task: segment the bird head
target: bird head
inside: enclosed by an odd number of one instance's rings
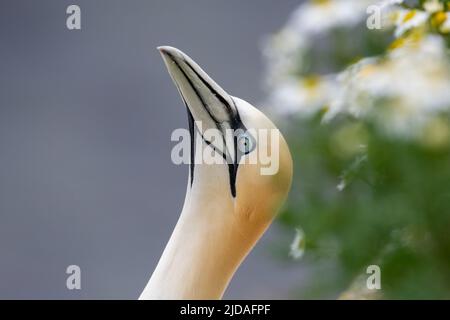
[[[244,100],[231,96],[213,80],[188,56],[176,48],[165,46],[158,48],[166,64],[168,71],[180,94],[188,113],[190,136],[190,173],[185,206],[200,206],[204,209],[190,208],[192,212],[234,212],[232,218],[265,225],[270,222],[289,191],[292,177],[292,161],[288,146],[283,137],[274,124],[260,111]]]

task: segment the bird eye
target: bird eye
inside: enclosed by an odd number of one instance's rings
[[[242,154],[247,154],[252,151],[255,147],[254,139],[248,134],[246,133],[244,133],[240,135],[237,140],[237,146],[240,152],[244,153]]]

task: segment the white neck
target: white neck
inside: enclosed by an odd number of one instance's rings
[[[222,190],[207,190],[210,192],[188,192],[183,210],[177,224],[154,272],[139,299],[220,299],[239,265],[268,226],[269,223],[265,224],[253,223],[240,215],[235,208],[234,201],[223,200],[224,196],[228,191],[227,186]],[[215,198],[214,195],[222,195]]]

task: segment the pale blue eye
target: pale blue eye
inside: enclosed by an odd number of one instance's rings
[[[255,148],[255,144],[253,139],[249,134],[245,133],[239,136],[237,140],[237,146],[240,152],[244,154],[248,154],[250,152]]]

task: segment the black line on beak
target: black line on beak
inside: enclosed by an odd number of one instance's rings
[[[170,52],[165,52],[171,59],[175,64],[188,82],[190,86],[195,93],[197,97],[198,97],[204,108],[212,120],[213,120],[216,125],[217,129],[221,130],[220,129],[220,123],[211,112],[206,103],[203,99],[201,95],[195,87],[191,80],[186,73],[182,68],[180,65]],[[187,61],[183,59],[183,60],[190,69],[193,69]]]
[[[236,111],[234,113],[232,108],[223,96],[218,93],[195,69],[190,65],[188,61],[184,60],[186,64],[195,74],[201,81],[215,96],[226,108],[228,114],[230,119],[230,121],[232,125],[235,120],[235,114],[237,114],[237,109],[235,108]]]
[[[205,139],[202,133],[195,129],[194,118],[179,86],[176,83],[176,85],[188,112],[189,129],[191,138],[190,172],[191,179],[190,183],[192,187],[194,177],[195,157],[195,138],[194,134],[196,130],[207,145],[212,147],[214,151],[219,153],[228,164],[230,190],[233,198],[236,198],[236,181],[239,162],[237,155],[237,136],[233,137],[234,156],[233,163],[228,163],[227,155],[217,150],[211,142]],[[234,107],[231,107],[227,100],[214,89],[190,64],[189,62],[183,59],[184,62],[190,69],[221,103],[225,106],[229,119],[228,119],[231,129],[235,130],[240,129],[246,130],[246,129],[240,118],[234,99],[230,97]],[[208,105],[204,100],[188,76],[170,52],[165,51],[164,53],[169,56],[179,69],[202,104],[203,107],[210,117],[219,131],[222,132],[222,137],[226,152],[227,153],[227,146],[225,136],[223,133],[223,129],[221,124],[211,112]]]
[[[187,110],[188,116],[188,120],[190,136],[190,180],[191,188],[193,183],[194,178],[195,158],[195,135],[194,128],[195,124],[194,123],[194,119],[183,97],[182,98],[183,100]]]

